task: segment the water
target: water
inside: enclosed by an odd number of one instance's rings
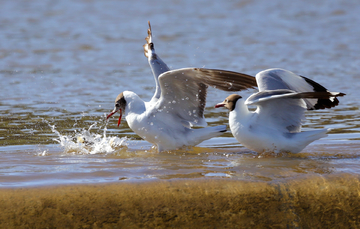
[[[360,85],[360,47],[358,43],[360,35],[360,17],[358,13],[360,5],[357,1],[334,0],[308,1],[212,1],[149,1],[145,2],[123,1],[15,1],[5,0],[0,2],[0,114],[0,186],[4,188],[22,188],[52,185],[79,184],[120,183],[147,181],[166,181],[216,179],[231,181],[272,183],[331,176],[339,177],[351,175],[357,177],[360,173],[360,120],[358,92]],[[145,100],[150,100],[154,92],[154,81],[142,48],[147,34],[148,19],[152,24],[155,47],[157,52],[170,68],[195,67],[217,68],[242,72],[253,75],[267,68],[278,67],[290,70],[313,79],[333,91],[340,91],[347,94],[335,109],[308,112],[304,130],[322,128],[332,128],[328,137],[314,142],[300,154],[260,155],[244,148],[233,138],[229,132],[218,138],[211,139],[195,147],[160,154],[148,143],[142,140],[130,130],[125,121],[117,128],[117,118],[113,118],[107,123],[104,118],[113,108],[113,103],[118,93],[127,90],[134,91]],[[209,89],[205,116],[210,126],[227,124],[228,116],[225,110],[213,109],[214,105],[227,97],[228,93],[214,89]],[[255,91],[240,92],[245,98]]]

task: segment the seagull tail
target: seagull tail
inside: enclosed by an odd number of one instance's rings
[[[321,130],[316,130],[306,131],[298,133],[292,133],[297,136],[296,137],[297,139],[293,142],[295,142],[293,146],[294,148],[295,149],[291,151],[294,153],[300,152],[302,150],[308,145],[314,141],[328,136],[327,133],[330,130],[328,129],[319,129]]]
[[[219,125],[221,126],[216,126],[203,128],[197,129],[192,129],[192,134],[190,137],[194,142],[193,146],[194,145],[196,145],[208,139],[222,135],[223,133],[227,131],[226,125]]]

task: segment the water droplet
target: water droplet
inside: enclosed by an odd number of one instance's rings
[[[150,124],[152,127],[153,123],[153,122],[151,122]]]
[[[174,104],[177,102],[174,100],[171,102]]]

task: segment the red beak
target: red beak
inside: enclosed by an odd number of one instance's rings
[[[120,116],[118,120],[118,128],[121,122],[122,114],[122,109],[120,109]]]
[[[223,103],[220,103],[216,104],[214,108],[224,107],[226,105]]]
[[[120,111],[120,116],[118,122],[118,128],[121,122],[122,114],[122,109],[118,110]],[[109,119],[112,115],[116,113],[118,111],[115,111],[111,112],[108,116],[107,114],[107,119]]]

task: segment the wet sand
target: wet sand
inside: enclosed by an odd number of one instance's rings
[[[0,189],[0,228],[140,228],[190,228],[195,226],[199,228],[360,228],[360,176],[352,174],[338,174],[336,175],[317,175],[307,176],[300,179],[290,179],[279,182],[262,182],[238,181],[226,179],[212,179],[172,180],[134,183],[119,181],[121,183],[104,184],[57,186],[11,189]]]

